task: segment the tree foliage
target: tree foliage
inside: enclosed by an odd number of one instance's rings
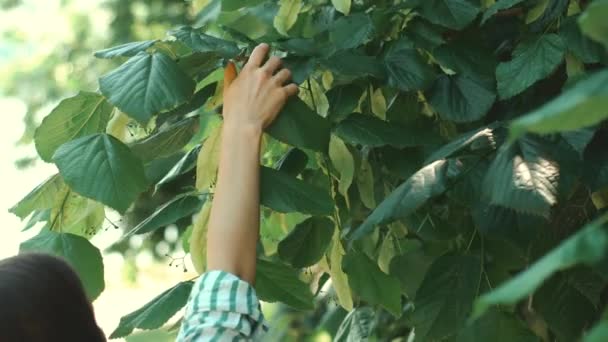
[[[92,299],[102,290],[103,267],[94,246],[86,240],[97,232],[104,207],[128,214],[138,203],[166,194],[156,210],[125,235],[149,234],[176,222],[199,270],[203,272],[206,219],[214,188],[221,121],[216,113],[221,105],[223,65],[229,60],[241,64],[257,42],[269,42],[302,87],[299,96],[290,100],[264,139],[261,175],[262,230],[256,289],[263,301],[280,302],[304,312],[290,312],[291,318],[315,322],[297,338],[324,330],[339,340],[389,339],[410,334],[416,341],[485,340],[499,334],[503,340],[606,340],[605,295],[608,290],[608,245],[605,209],[608,205],[608,110],[608,33],[601,13],[608,13],[608,0],[519,2],[511,0],[355,1],[246,1],[210,0],[198,9],[198,24],[169,30],[168,37],[130,43],[96,52],[95,56],[123,63],[99,79],[99,93],[82,92],[61,102],[38,127],[34,138],[41,159],[56,163],[60,173],[44,182],[10,210],[20,218],[48,222],[41,234],[23,243],[22,250],[42,250],[65,256],[74,263]],[[114,336],[124,336],[136,328],[158,328],[185,304],[184,294],[191,283],[180,283],[137,311],[124,317]],[[79,209],[85,216],[71,217]]]

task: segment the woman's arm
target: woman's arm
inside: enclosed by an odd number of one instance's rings
[[[281,60],[277,57],[272,57],[263,63],[269,51],[268,44],[261,44],[254,49],[249,60],[233,83],[224,91],[223,126],[217,185],[209,220],[207,238],[207,270],[221,270],[231,273],[253,285],[255,281],[256,251],[259,232],[259,180],[260,144],[263,131],[275,118],[289,97],[296,94],[299,88],[294,84],[284,85],[290,78],[289,70],[281,68]]]

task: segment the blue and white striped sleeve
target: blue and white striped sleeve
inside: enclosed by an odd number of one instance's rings
[[[234,275],[223,271],[209,271],[200,277],[196,282],[191,293],[177,341],[258,341],[268,329],[261,311],[260,303],[252,286]]]

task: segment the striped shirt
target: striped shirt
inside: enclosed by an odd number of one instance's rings
[[[199,278],[193,286],[177,341],[259,341],[268,328],[264,319],[259,301],[252,286],[231,273],[220,271],[209,271]]]

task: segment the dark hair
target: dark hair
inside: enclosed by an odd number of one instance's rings
[[[79,278],[69,265],[62,260],[53,256],[42,254],[25,254],[0,261],[0,342],[19,342],[23,341],[40,342],[78,341],[95,342],[106,340],[101,330],[96,323],[92,306],[87,298]]]

